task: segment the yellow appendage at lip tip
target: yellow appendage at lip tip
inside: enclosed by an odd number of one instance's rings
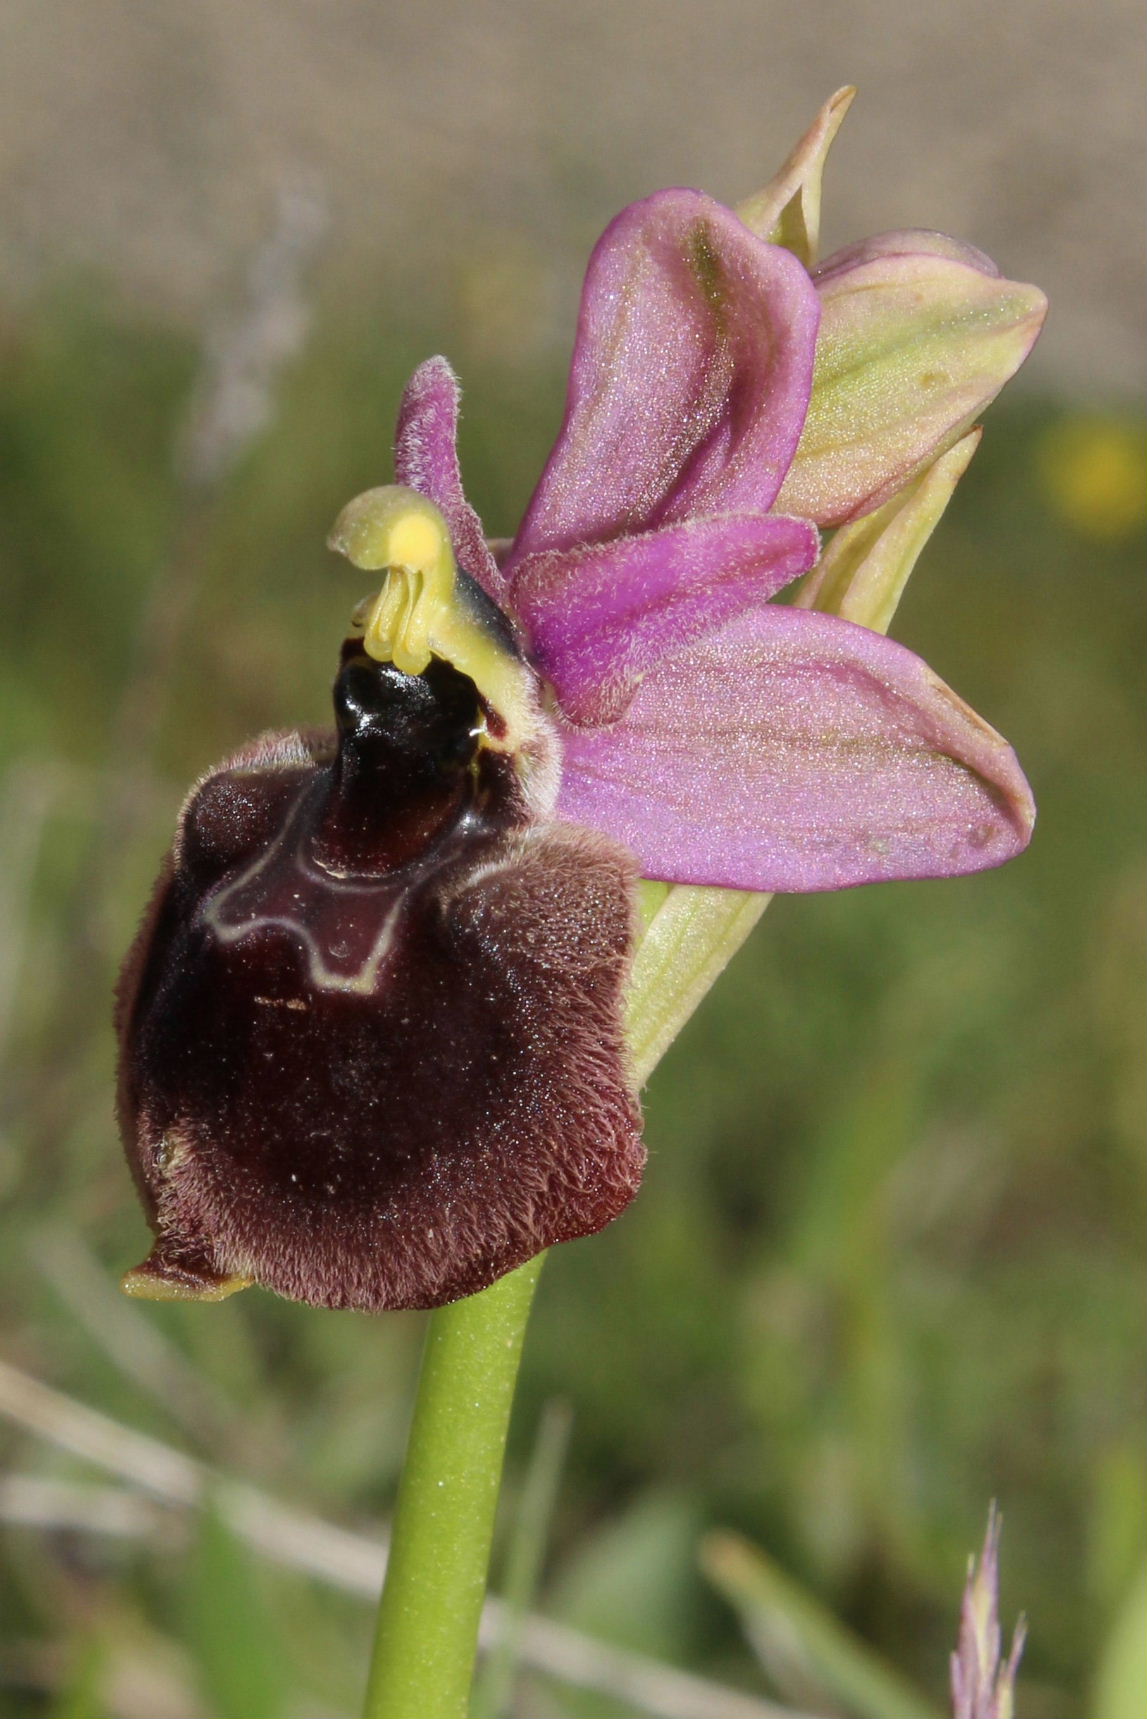
[[[200,1285],[175,1277],[169,1278],[140,1266],[122,1275],[120,1282],[121,1291],[131,1298],[154,1301],[189,1301],[216,1303],[252,1286],[254,1280],[249,1277],[234,1275],[214,1281],[205,1281]]]
[[[346,556],[356,568],[385,573],[379,595],[360,604],[354,615],[355,624],[363,627],[363,649],[378,662],[392,662],[403,674],[423,674],[433,656],[446,661],[473,680],[488,707],[502,719],[507,730],[502,738],[485,742],[507,752],[519,749],[531,726],[533,695],[530,671],[467,607],[460,585],[446,521],[432,501],[403,486],[382,486],[359,495],[342,510],[327,540],[330,548]]]

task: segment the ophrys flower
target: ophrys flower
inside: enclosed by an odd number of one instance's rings
[[[665,191],[622,212],[600,241],[586,278],[563,427],[514,541],[498,559],[464,494],[455,451],[458,384],[442,358],[416,371],[399,411],[395,487],[369,492],[343,510],[331,543],[383,581],[359,609],[336,686],[337,733],[268,736],[214,770],[194,792],[123,984],[121,1108],[125,1140],[158,1242],[126,1286],[135,1294],[214,1298],[252,1281],[322,1306],[429,1306],[476,1290],[549,1244],[602,1227],[634,1194],[643,1156],[626,1076],[620,1016],[636,876],[755,890],[821,890],[889,878],[951,875],[1001,863],[1028,840],[1032,800],[1010,748],[905,648],[845,620],[772,601],[818,559],[820,526],[853,521],[885,501],[960,437],[1030,346],[1042,310],[1033,290],[1002,282],[983,258],[934,235],[888,235],[808,273],[801,259],[697,191]]]

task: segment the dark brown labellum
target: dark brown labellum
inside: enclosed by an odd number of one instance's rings
[[[213,1299],[249,1281],[314,1305],[375,1310],[434,1306],[478,1290],[550,1244],[596,1231],[621,1211],[638,1187],[643,1160],[637,1108],[624,1074],[620,1003],[632,939],[633,865],[624,851],[587,830],[532,819],[510,758],[481,746],[481,706],[472,681],[437,659],[420,677],[377,662],[349,643],[335,690],[337,735],[297,733],[264,737],[217,768],[190,795],[149,912],[124,969],[119,1002],[121,1123],[129,1159],[157,1239],[151,1256],[126,1282],[133,1293]]]

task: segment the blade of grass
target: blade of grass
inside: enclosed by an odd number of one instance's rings
[[[107,1664],[106,1644],[100,1637],[92,1637],[81,1648],[74,1668],[50,1714],[50,1719],[106,1719],[108,1709],[102,1696]]]
[[[1092,1719],[1136,1719],[1147,1707],[1147,1591],[1147,1563],[1142,1568],[1116,1615],[1102,1650],[1096,1674],[1092,1706]]]
[[[809,1686],[802,1696],[807,1701],[814,1684],[858,1719],[939,1719],[938,1709],[920,1690],[888,1664],[760,1549],[728,1531],[708,1534],[701,1546],[701,1565],[709,1579],[739,1613],[746,1635],[768,1672],[780,1667]]]
[[[190,1564],[187,1592],[188,1636],[194,1647],[197,1671],[212,1712],[219,1719],[282,1719],[287,1703],[284,1642],[279,1638],[269,1609],[263,1602],[256,1570],[247,1551],[212,1501],[201,1516],[195,1551]]]

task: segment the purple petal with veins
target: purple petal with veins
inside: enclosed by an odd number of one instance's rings
[[[700,192],[669,189],[633,205],[612,222],[591,258],[582,300],[563,427],[522,525],[507,567],[537,552],[594,544],[707,514],[769,510],[792,459],[808,404],[819,311],[816,290],[795,256],[754,236],[734,214]]]
[[[818,532],[806,521],[780,516],[749,514],[702,518],[600,545],[538,554],[516,563],[509,600],[528,631],[534,663],[554,688],[564,715],[575,723],[603,724],[621,717],[643,675],[660,660],[752,606],[761,605],[814,564],[818,552]]]
[[[434,357],[421,364],[408,382],[400,405],[394,455],[396,481],[426,496],[438,506],[448,522],[457,563],[476,580],[496,602],[504,602],[506,583],[486,542],[481,520],[464,496],[456,446],[460,388],[453,371],[444,357]]]
[[[743,615],[662,661],[645,676],[622,720],[607,729],[563,728],[564,764],[558,815],[603,830],[633,848],[647,877],[766,891],[816,891],[887,879],[956,875],[998,865],[1026,846],[1034,816],[1029,790],[1010,748],[914,655],[892,641],[834,617],[773,606]]]

